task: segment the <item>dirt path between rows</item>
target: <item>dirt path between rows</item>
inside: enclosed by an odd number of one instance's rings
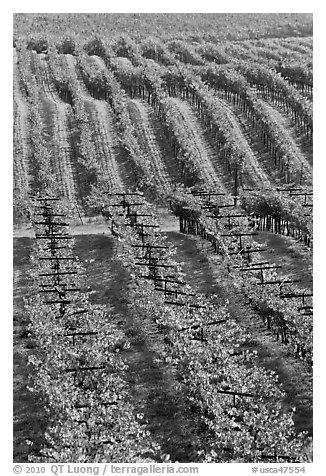
[[[257,236],[254,237],[254,241],[258,242],[260,245],[267,244],[268,250],[264,252],[264,258],[271,263],[281,265],[284,270],[284,273],[288,275],[289,279],[299,279],[302,281],[296,284],[297,288],[309,288],[312,292],[313,284],[313,251],[307,248],[302,242],[290,237],[286,237],[282,235],[266,232],[260,232]]]
[[[140,100],[134,99],[129,101],[128,108],[130,118],[133,123],[142,152],[144,156],[148,161],[152,180],[155,181],[155,186],[159,195],[163,196],[171,193],[172,187],[172,181],[167,172],[161,151],[157,142],[152,124],[151,114],[152,110],[148,104]]]
[[[69,232],[72,236],[85,235],[95,235],[100,234],[111,235],[110,229],[104,218],[100,216],[89,218],[82,217],[81,220],[70,220],[69,225]],[[179,231],[179,220],[165,208],[159,208],[159,215],[157,217],[161,227],[161,231]],[[13,228],[13,238],[20,238],[24,237],[33,238],[36,236],[32,225],[25,222],[26,223],[16,223]]]

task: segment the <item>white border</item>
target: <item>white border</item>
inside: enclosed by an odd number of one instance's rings
[[[2,57],[1,88],[3,100],[1,132],[2,145],[1,170],[1,217],[2,231],[1,236],[2,290],[2,305],[1,342],[2,421],[1,444],[2,461],[8,462],[8,470],[2,474],[12,474],[12,344],[11,336],[12,322],[12,15],[19,12],[30,13],[39,12],[50,13],[99,13],[158,12],[167,13],[194,12],[207,13],[212,12],[229,13],[275,13],[290,12],[301,13],[312,12],[314,16],[314,116],[315,121],[314,138],[314,200],[315,204],[314,249],[314,276],[315,320],[314,342],[315,356],[314,385],[314,463],[307,469],[306,474],[322,475],[326,473],[321,465],[324,460],[325,408],[324,399],[325,379],[325,318],[324,303],[322,298],[325,284],[325,226],[325,167],[326,159],[322,139],[326,132],[324,95],[325,80],[323,63],[326,59],[325,50],[325,35],[326,25],[324,11],[320,2],[286,1],[274,1],[270,3],[229,1],[219,5],[214,2],[200,1],[195,2],[185,1],[173,2],[169,0],[159,4],[141,1],[133,2],[120,1],[113,5],[109,1],[75,2],[60,1],[52,2],[29,1],[31,2],[14,1],[7,7],[2,5],[1,20]],[[226,465],[206,465],[205,474],[215,474],[222,469],[222,474],[246,474],[245,466],[239,465],[231,471],[230,465]],[[222,11],[224,5],[228,8]]]

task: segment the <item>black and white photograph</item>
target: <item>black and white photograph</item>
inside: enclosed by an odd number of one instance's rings
[[[309,476],[313,461],[313,25],[314,13],[144,13],[44,13],[12,13],[12,77],[13,99],[12,119],[13,331],[12,461],[15,473],[86,474],[137,473],[161,473],[214,474],[227,466],[237,474],[285,471]]]

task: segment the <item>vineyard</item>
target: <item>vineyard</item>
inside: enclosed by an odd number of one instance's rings
[[[13,150],[14,204],[14,462],[190,462],[213,463],[238,462],[312,462],[313,288],[312,284],[313,204],[312,20],[308,14],[267,14],[229,15],[230,32],[217,14],[146,14],[115,15],[100,14],[15,14],[13,59],[14,139]],[[220,34],[207,34],[207,26]]]

